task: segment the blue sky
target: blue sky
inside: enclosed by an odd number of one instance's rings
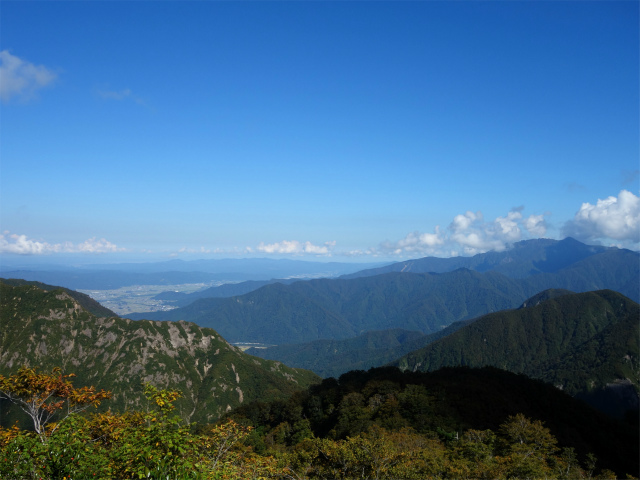
[[[565,2],[26,2],[2,1],[0,22],[1,175],[0,252],[6,258],[57,258],[80,253],[92,261],[265,256],[358,261],[472,254],[506,247],[527,238],[573,236],[583,241],[638,249],[640,223],[639,170],[639,15],[637,1]]]

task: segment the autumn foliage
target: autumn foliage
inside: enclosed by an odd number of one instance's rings
[[[33,420],[35,432],[39,435],[42,442],[46,442],[48,436],[58,428],[59,422],[46,426],[54,419],[63,420],[69,415],[80,412],[91,406],[97,407],[102,401],[111,397],[110,393],[103,390],[98,391],[93,387],[75,388],[69,379],[74,377],[74,374],[62,375],[59,368],[54,368],[51,373],[40,373],[34,368],[21,367],[17,374],[7,377],[0,375],[0,398],[7,399],[16,404]]]
[[[38,373],[35,369],[21,368],[17,374],[8,377],[0,376],[0,395],[16,404],[34,420],[34,431],[24,431],[15,426],[0,429],[0,479],[70,479],[74,478],[121,479],[200,479],[265,478],[275,475],[277,470],[275,458],[256,456],[248,448],[241,448],[238,444],[252,430],[233,421],[210,427],[198,434],[192,433],[192,426],[185,424],[178,415],[174,415],[174,402],[182,395],[178,391],[161,389],[149,384],[144,384],[144,391],[148,404],[146,409],[122,413],[106,412],[87,414],[82,411],[110,397],[110,392],[96,391],[93,387],[75,388],[69,379],[74,375],[61,375],[59,368],[48,374]]]
[[[566,479],[615,478],[611,471],[596,471],[594,456],[582,465],[571,448],[560,449],[555,438],[543,423],[520,414],[507,417],[499,430],[469,430],[459,433],[418,433],[410,427],[390,428],[373,425],[358,433],[341,438],[316,437],[304,420],[295,425],[283,423],[268,432],[228,419],[216,425],[199,426],[185,424],[175,412],[174,403],[181,395],[179,391],[160,389],[148,383],[143,387],[148,406],[137,411],[88,413],[82,411],[109,398],[109,392],[73,387],[69,375],[62,375],[57,369],[47,375],[24,367],[16,375],[0,378],[0,394],[20,406],[34,421],[34,431],[21,430],[17,427],[0,428],[0,478],[7,479],[245,479],[279,478],[296,480],[325,479],[397,479],[464,478],[502,479],[513,478],[561,478]],[[258,453],[250,446],[258,437],[263,448]],[[358,409],[353,409],[353,421],[357,421]]]

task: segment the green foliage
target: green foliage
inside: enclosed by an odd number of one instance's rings
[[[191,435],[189,426],[183,426],[179,416],[172,416],[175,401],[182,395],[178,391],[161,390],[149,384],[145,384],[145,396],[149,402],[149,410],[132,414],[125,414],[125,420],[117,434],[119,439],[125,440],[112,445],[110,453],[113,476],[119,478],[167,478],[199,478],[198,447],[198,439]]]
[[[593,463],[589,463],[583,468],[568,448],[558,457],[549,450],[538,450],[538,455],[532,456],[522,449],[520,443],[507,435],[497,434],[490,430],[465,432],[461,439],[448,443],[420,435],[409,429],[391,431],[378,427],[372,427],[368,431],[340,440],[317,438],[305,440],[278,457],[289,478],[302,479],[399,479],[460,478],[495,479],[540,478],[609,478],[610,472],[605,470],[596,476]],[[523,430],[522,433],[535,436],[539,434],[535,421],[522,417],[532,431]],[[514,420],[509,418],[503,425],[506,430]],[[549,434],[545,441],[552,443],[556,440]],[[505,453],[500,452],[498,444],[503,446]]]
[[[590,452],[596,454],[605,468],[615,469],[621,474],[637,471],[638,430],[600,414],[550,385],[519,375],[491,368],[478,369],[450,368],[428,373],[400,371],[394,368],[379,368],[345,374],[338,379],[330,378],[284,401],[256,402],[237,408],[227,416],[238,422],[256,427],[246,441],[260,453],[288,451],[296,446],[295,426],[304,420],[311,431],[303,436],[307,439],[318,438],[335,442],[345,441],[377,428],[395,432],[409,428],[416,434],[428,439],[441,441],[447,448],[455,448],[458,456],[467,460],[458,466],[483,458],[488,462],[497,455],[509,456],[508,442],[498,441],[496,436],[509,437],[499,427],[508,417],[520,414],[545,421],[546,425],[526,425],[525,431],[540,431],[548,429],[561,447],[572,447],[583,463]],[[530,455],[523,457],[522,472],[536,465]],[[546,449],[543,454],[555,456],[557,451]],[[524,454],[516,449],[513,458]],[[307,451],[305,458],[315,456]],[[545,472],[553,467],[545,464]],[[486,463],[487,472],[494,472]],[[493,478],[490,473],[486,473],[486,478]],[[466,475],[463,467],[459,474]]]
[[[2,459],[0,465],[0,477],[9,479],[46,478],[52,479],[73,478],[109,478],[109,461],[101,445],[91,441],[87,435],[87,420],[76,415],[72,415],[50,436],[47,443],[42,443],[37,435],[27,432],[16,433],[15,437],[4,445],[2,449]]]

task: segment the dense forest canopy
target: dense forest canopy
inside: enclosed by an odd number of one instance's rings
[[[27,412],[32,419],[48,418],[35,432],[14,427],[0,429],[0,474],[7,479],[115,478],[192,479],[250,478],[345,479],[368,478],[387,479],[462,478],[615,478],[623,473],[623,463],[614,471],[603,467],[594,453],[583,454],[560,440],[544,422],[520,413],[505,416],[495,428],[457,428],[474,421],[448,387],[429,385],[429,374],[401,374],[395,369],[382,369],[360,372],[329,380],[290,399],[288,403],[252,404],[214,425],[187,425],[175,412],[174,402],[183,394],[145,384],[146,409],[118,413],[113,412],[81,414],[65,411],[65,406],[96,406],[110,397],[108,392],[74,388],[69,376],[23,368],[14,376],[0,376],[0,395],[14,402],[33,405]],[[476,387],[493,378],[505,381],[497,371],[447,370],[441,375],[468,383],[477,372]],[[579,420],[595,421],[591,428],[612,428],[611,435],[625,435],[622,428],[588,415]],[[513,375],[518,387],[531,383],[527,396],[539,385]],[[637,444],[637,440],[620,454],[629,454]],[[491,406],[485,405],[482,409],[495,419]],[[475,402],[490,400],[474,395]],[[58,414],[55,420],[46,413]],[[532,398],[532,406],[541,400]],[[586,413],[579,408],[575,415]]]

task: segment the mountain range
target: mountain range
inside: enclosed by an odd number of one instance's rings
[[[584,244],[569,237],[560,241],[545,239],[540,239],[517,242],[509,249],[502,252],[489,252],[469,257],[454,257],[450,258],[428,257],[362,269],[355,272],[342,275],[341,279],[350,279],[396,272],[427,273],[444,273],[463,268],[480,272],[495,271],[511,278],[523,278],[540,273],[554,273],[579,261],[595,255],[619,249]],[[253,280],[211,287],[191,294],[168,291],[154,297],[174,306],[185,306],[199,298],[229,297],[248,293],[268,284],[275,283],[289,284],[299,279],[290,278],[253,281]],[[629,288],[621,287],[629,297],[633,297],[633,284]]]
[[[246,294],[223,298],[199,298],[187,306],[169,311],[131,314],[134,319],[184,320],[215,329],[231,342],[255,342],[278,345],[323,340],[335,340],[351,338],[369,331],[399,328],[428,334],[437,332],[457,321],[472,319],[487,313],[516,308],[527,299],[541,291],[553,288],[582,292],[607,288],[617,291],[636,301],[640,298],[639,253],[623,249],[587,246],[572,239],[559,240],[532,240],[519,243],[506,252],[481,254],[465,259],[424,259],[397,264],[349,277],[268,284]],[[443,270],[465,265],[454,270],[431,273],[416,271],[436,264]]]
[[[517,242],[507,249],[499,252],[492,251],[468,257],[453,257],[447,258],[431,257],[409,260],[388,265],[363,270],[350,274],[346,274],[341,278],[355,278],[393,272],[402,272],[425,273],[429,272],[442,273],[464,268],[480,272],[494,271],[512,278],[522,278],[541,273],[554,273],[573,264],[589,257],[617,249],[603,246],[587,245],[572,238],[568,237],[560,241],[549,239],[536,239]]]

